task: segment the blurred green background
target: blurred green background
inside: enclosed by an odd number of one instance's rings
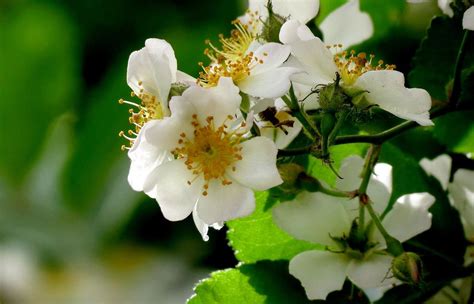
[[[163,38],[173,45],[180,70],[196,76],[199,69],[198,62],[205,61],[203,53],[205,39],[229,32],[232,20],[245,11],[247,5],[245,1],[216,0],[212,1],[171,0],[163,1],[120,1],[104,0],[62,1],[0,0],[0,303],[183,303],[192,293],[193,284],[213,270],[236,266],[236,261],[225,239],[225,230],[210,233],[210,242],[203,242],[191,219],[175,223],[165,221],[155,201],[130,189],[126,180],[129,163],[126,153],[119,149],[126,142],[118,136],[118,131],[128,129],[128,109],[117,102],[119,98],[129,96],[130,92],[125,79],[128,56],[132,51],[142,48],[147,37]],[[409,2],[402,17],[396,16],[379,31],[380,35],[363,45],[408,72],[411,59],[430,19],[437,11],[435,0]]]

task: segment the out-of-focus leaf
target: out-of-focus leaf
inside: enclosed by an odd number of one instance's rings
[[[414,68],[409,75],[409,81],[412,86],[426,89],[430,93],[433,98],[444,101],[448,98],[447,91],[447,87],[453,76],[455,62],[456,58],[463,34],[461,23],[459,19],[444,16],[433,19],[431,26],[426,36],[416,54],[413,64]],[[474,39],[470,39],[468,43],[464,67],[471,67],[474,63]]]
[[[0,64],[2,71],[0,75],[0,131],[1,135],[0,146],[2,153],[0,160],[0,174],[13,183],[19,184],[37,156],[49,125],[54,118],[69,108],[76,95],[78,86],[78,61],[77,32],[65,13],[56,6],[51,6],[44,4],[18,5],[15,9],[5,10],[0,13]]]
[[[448,149],[454,152],[463,153],[467,153],[474,152],[474,111],[469,111],[453,112],[437,119],[434,128],[434,133],[437,139],[442,143],[447,146]]]
[[[229,269],[212,273],[210,278],[201,281],[195,288],[195,295],[187,301],[190,304],[242,304],[240,303],[264,304],[310,303],[306,296],[303,288],[297,280],[288,273],[288,263],[284,262],[270,262],[267,261],[254,264],[243,265],[234,269]]]
[[[78,134],[74,150],[64,172],[64,185],[65,197],[70,204],[79,209],[89,207],[96,203],[98,196],[102,195],[106,185],[112,169],[119,160],[125,161],[127,153],[120,150],[121,144],[127,144],[126,140],[118,136],[119,130],[128,130],[128,107],[118,104],[118,98],[130,98],[130,92],[125,82],[126,58],[120,68],[111,70],[103,85],[88,96],[90,100],[90,107],[83,120],[79,121]],[[123,187],[127,187],[125,181]]]
[[[267,208],[267,204],[271,203],[272,205],[276,202],[270,202],[279,199],[273,196],[268,192],[261,192],[256,194],[256,209],[254,213],[247,217],[227,222],[229,228],[228,235],[229,243],[234,250],[236,256],[239,261],[247,263],[251,263],[262,260],[288,260],[300,252],[317,248],[321,248],[321,246],[304,241],[296,240],[278,227],[273,221],[271,209]]]

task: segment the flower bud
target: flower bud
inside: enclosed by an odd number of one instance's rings
[[[422,262],[420,257],[416,253],[410,252],[405,252],[398,256],[393,259],[391,268],[393,273],[394,277],[405,283],[413,285],[418,285],[422,282],[423,270]]]
[[[280,42],[279,37],[280,30],[282,26],[285,22],[285,18],[277,14],[273,11],[273,7],[271,1],[268,1],[267,5],[268,13],[268,18],[265,20],[263,29],[262,33],[262,37],[268,42]]]
[[[340,78],[338,74],[336,80],[336,81],[323,87],[319,91],[319,101],[320,107],[324,110],[333,112],[337,112],[345,107],[350,104],[350,97],[347,95],[339,84]]]
[[[171,86],[169,94],[168,99],[170,99],[174,96],[181,96],[185,90],[189,87],[189,85],[182,83],[172,83]]]
[[[278,169],[283,182],[279,187],[284,191],[291,192],[296,192],[299,188],[299,179],[300,175],[304,174],[305,171],[303,167],[297,164],[293,163],[288,163],[284,164],[278,165]]]

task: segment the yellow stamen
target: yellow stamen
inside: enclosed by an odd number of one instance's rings
[[[236,131],[227,131],[226,121],[234,119],[230,115],[220,126],[216,127],[212,116],[207,117],[204,125],[199,122],[197,115],[193,115],[191,123],[194,129],[192,138],[181,132],[177,147],[171,152],[179,159],[184,159],[186,167],[196,176],[187,184],[191,185],[200,175],[205,180],[202,195],[207,195],[210,181],[215,180],[219,180],[223,186],[233,184],[226,176],[227,170],[235,170],[234,163],[242,159],[242,148],[240,144],[245,133],[240,133]]]

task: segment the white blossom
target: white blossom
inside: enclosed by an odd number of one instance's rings
[[[339,240],[346,239],[349,235],[352,223],[357,216],[358,199],[346,200],[330,196],[319,192],[311,193],[304,192],[298,195],[294,200],[280,204],[273,209],[274,219],[278,226],[296,238],[302,240],[325,245],[327,250],[314,250],[303,252],[295,256],[290,262],[290,273],[300,280],[305,289],[309,299],[325,299],[330,292],[341,289],[347,276],[359,288],[366,291],[371,300],[375,300],[383,295],[383,291],[399,282],[388,275],[393,257],[384,252],[385,242],[378,230],[369,229],[367,244],[372,244],[365,251],[347,246],[343,246]],[[400,197],[382,221],[385,228],[392,236],[403,242],[430,228],[431,224],[431,214],[427,211],[434,201],[434,197],[427,193],[414,193]],[[387,164],[377,164],[371,178],[368,188],[368,194],[373,202],[373,207],[380,215],[386,208],[390,197],[391,185],[391,166]],[[363,160],[359,157],[350,157],[344,160],[340,173],[344,178],[338,182],[337,187],[343,190],[352,190],[357,189],[361,181],[359,174],[363,166]],[[370,227],[370,222],[365,226]]]
[[[137,51],[132,52],[129,58],[127,70],[127,83],[133,91],[134,96],[140,99],[140,103],[122,100],[119,102],[130,105],[137,111],[131,113],[130,121],[133,126],[133,130],[129,131],[130,135],[135,137],[130,137],[121,132],[121,135],[129,140],[131,145],[128,152],[131,163],[128,179],[130,185],[136,191],[143,191],[144,182],[152,171],[157,166],[170,157],[169,153],[161,150],[148,143],[142,133],[148,128],[146,122],[169,116],[168,97],[172,83],[180,82],[189,84],[195,80],[186,74],[177,70],[177,62],[173,49],[169,43],[161,39],[152,38],[145,41],[145,47]]]
[[[238,89],[229,78],[222,77],[216,87],[204,88],[195,85],[189,88],[180,96],[173,97],[170,102],[171,116],[158,120],[152,120],[146,124],[142,136],[148,142],[145,148],[166,152],[168,156],[166,160],[157,165],[144,181],[144,192],[157,200],[165,218],[172,221],[182,220],[192,213],[196,225],[206,241],[208,226],[219,228],[225,221],[250,214],[255,208],[255,199],[252,189],[265,190],[282,183],[276,165],[277,149],[272,141],[263,137],[255,137],[248,140],[250,122],[243,121],[239,111],[241,99]],[[146,154],[147,150],[140,153]]]
[[[462,22],[463,29],[474,31],[474,6],[471,6],[464,12]],[[453,0],[438,0],[438,5],[442,12],[450,17],[454,17],[454,12],[452,8],[451,7],[452,2],[453,4]]]

